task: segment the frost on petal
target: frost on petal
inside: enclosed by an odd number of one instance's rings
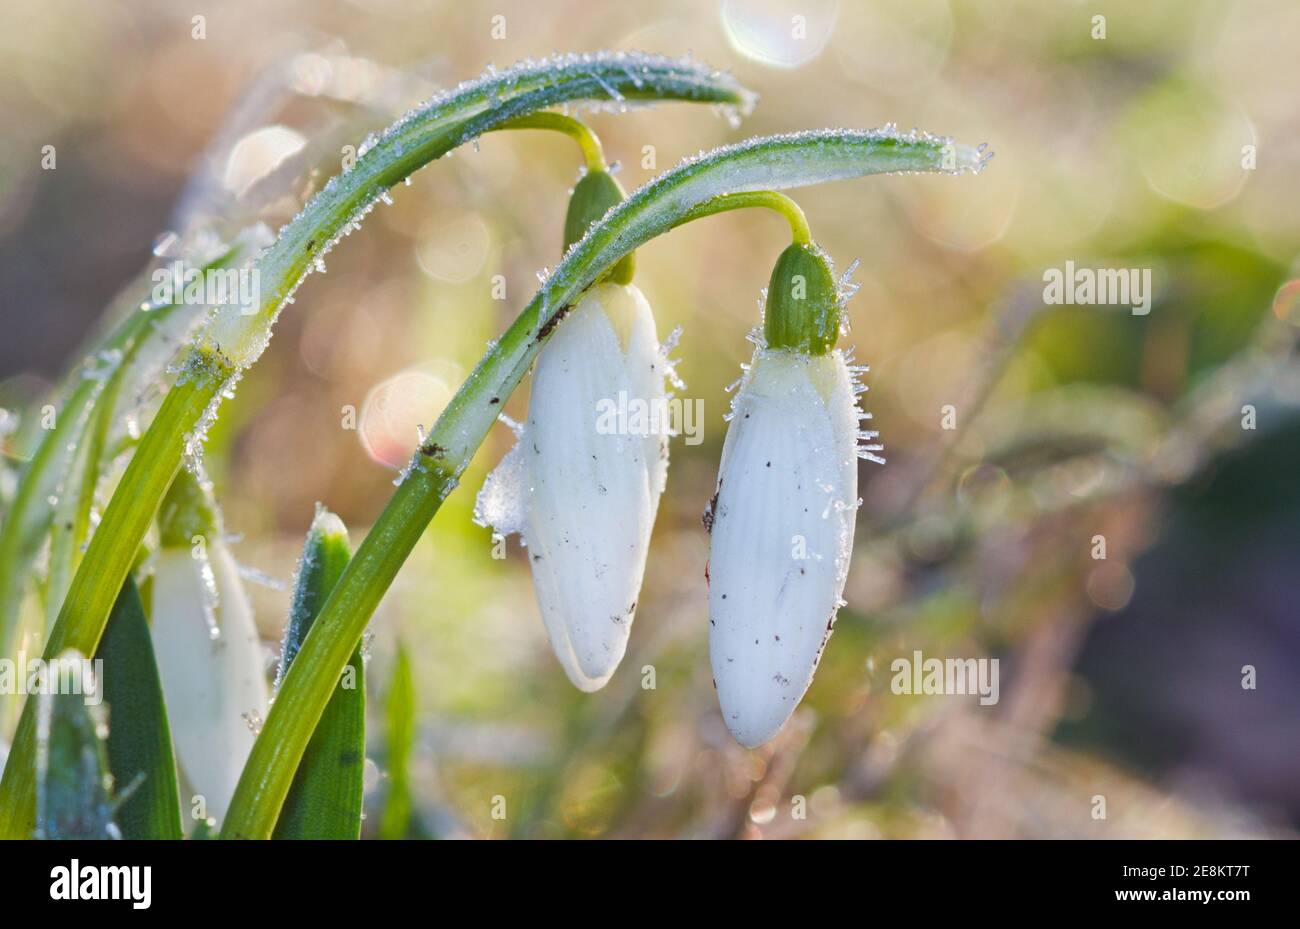
[[[163,548],[158,551],[153,587],[152,635],[180,768],[194,791],[204,797],[209,816],[223,818],[255,738],[247,720],[263,718],[267,712],[268,696],[261,645],[233,557],[220,541],[209,541],[207,562],[194,558],[190,548]],[[220,635],[212,638],[210,620],[205,614],[209,599],[203,565],[208,564],[221,598],[216,606]]]
[[[759,348],[736,398],[720,466],[718,493],[713,508],[710,561],[710,653],[716,686],[725,722],[738,741],[751,748],[772,738],[791,714],[809,686],[837,610],[847,574],[857,500],[856,455],[857,412],[849,373],[840,352],[815,357]]]
[[[528,487],[527,460],[523,453],[523,442],[518,441],[487,476],[476,498],[474,520],[479,525],[492,528],[494,532],[504,537],[514,534],[523,534],[526,523]]]

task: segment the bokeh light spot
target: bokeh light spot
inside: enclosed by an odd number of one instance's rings
[[[419,446],[421,430],[428,430],[450,400],[461,378],[457,366],[444,362],[436,362],[403,371],[382,382],[372,389],[363,403],[358,429],[360,439],[368,455],[377,462],[396,468],[404,467]]]
[[[775,67],[796,68],[817,58],[825,48],[834,30],[839,8],[838,0],[724,0],[722,7],[722,20],[728,39],[736,51],[753,60]]]

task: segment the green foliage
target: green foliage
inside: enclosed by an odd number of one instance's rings
[[[46,690],[30,696],[30,703],[35,705],[36,735],[35,777],[37,785],[37,809],[34,837],[49,839],[103,839],[120,837],[112,816],[111,788],[113,784],[104,743],[105,727],[102,709],[85,698],[95,684],[93,678],[82,676],[83,655],[69,650],[58,657],[59,665],[70,670],[65,680],[80,679],[82,693],[77,693],[51,680]],[[64,675],[55,664],[48,668],[51,675]]]
[[[305,750],[272,835],[277,839],[355,839],[360,836],[365,758],[365,705],[364,666],[359,642]],[[281,656],[280,677],[286,673],[314,620],[351,556],[345,526],[333,514],[321,509],[309,531],[303,549]]]
[[[399,642],[385,706],[387,729],[387,775],[388,785],[383,813],[379,829],[380,839],[400,839],[410,837],[414,819],[409,777],[409,765],[414,745],[416,728],[414,683],[410,659],[406,649]]]
[[[169,724],[149,628],[135,583],[129,576],[115,605],[95,656],[103,661],[103,695],[109,710],[108,765],[120,797],[116,820],[124,839],[180,839],[182,834],[177,777]]]

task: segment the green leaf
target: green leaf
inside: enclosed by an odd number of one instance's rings
[[[93,674],[87,674],[84,656],[69,649],[47,665],[47,686],[29,699],[35,705],[37,809],[34,837],[48,839],[107,839],[120,837],[112,818],[111,784],[103,737],[105,729],[102,707],[93,702],[92,689],[96,684]],[[81,682],[74,693],[66,684],[74,680]]]
[[[129,576],[121,591],[102,637],[96,657],[102,660],[103,695],[109,711],[108,764],[121,799],[115,819],[125,839],[178,839],[183,838],[176,769],[169,725],[148,623],[134,582]]]
[[[357,839],[360,833],[365,755],[365,709],[364,666],[359,642],[305,750],[272,835],[277,839]],[[338,517],[319,508],[304,545],[283,645],[279,677],[283,677],[292,663],[315,618],[351,557],[346,529]]]
[[[413,678],[408,652],[399,641],[386,703],[387,741],[387,773],[388,787],[379,832],[380,839],[410,839],[413,821],[413,806],[409,783],[409,764],[415,740],[415,702]]]

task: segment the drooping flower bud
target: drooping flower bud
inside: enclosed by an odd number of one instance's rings
[[[842,353],[833,348],[838,330],[838,296],[824,256],[810,247],[795,245],[782,254],[772,278],[765,317],[767,344],[758,348],[738,390],[720,464],[717,492],[705,520],[711,527],[709,573],[710,654],[715,683],[725,723],[739,742],[751,748],[772,738],[795,709],[810,684],[839,607],[851,556],[857,502],[858,412],[853,374]]]
[[[574,243],[582,239],[591,224],[601,219],[607,211],[625,198],[625,192],[615,177],[606,170],[594,170],[586,173],[574,187],[566,215],[564,231],[564,251],[568,250]],[[628,284],[632,281],[635,270],[635,252],[621,259],[606,275],[605,280],[613,283]]]
[[[825,354],[833,348],[839,335],[840,309],[836,283],[827,258],[814,244],[793,243],[781,253],[770,277],[764,319],[764,340],[768,348],[784,348],[815,355]]]
[[[219,820],[224,816],[268,705],[263,652],[237,564],[223,541],[219,515],[205,482],[182,469],[160,509],[160,544],[155,557],[151,619],[152,635],[180,770],[194,791],[203,797],[208,815]]]
[[[528,552],[535,592],[551,647],[573,684],[587,693],[604,687],[624,655],[636,609],[654,520],[666,479],[668,456],[665,379],[672,367],[658,341],[653,314],[642,292],[632,284],[635,254],[629,253],[578,301],[538,355],[533,375],[528,418],[514,448],[489,476],[477,499],[475,519],[503,536],[519,531]],[[625,194],[610,172],[592,169],[574,187],[563,231],[566,251]]]
[[[665,409],[664,375],[668,364],[658,342],[651,309],[635,285],[597,284],[580,300],[540,354],[534,371],[528,418],[515,447],[490,476],[478,498],[477,518],[503,534],[521,530],[532,571],[536,595],[550,643],[571,681],[584,692],[598,690],[609,680],[625,651],[636,608],[653,524],[667,472],[667,425],[636,413]]]

